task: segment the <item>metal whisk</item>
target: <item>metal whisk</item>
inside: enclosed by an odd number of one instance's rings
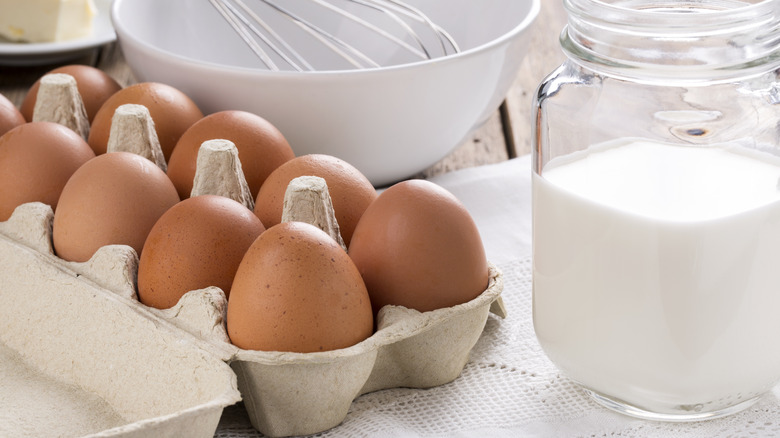
[[[309,46],[310,54],[321,55],[323,46],[348,64],[346,68],[371,68],[444,56],[459,52],[458,45],[450,35],[418,9],[405,2],[397,0],[301,0],[315,6],[299,11],[293,10],[289,1],[283,6],[279,2],[271,0],[252,0],[252,8],[243,0],[209,0],[213,6],[258,57],[266,67],[274,71],[287,70],[308,71],[319,70],[301,52],[304,46]],[[363,29],[364,34],[353,34],[349,42],[342,36],[337,36],[335,31],[343,31],[344,23],[353,23]],[[284,24],[278,17],[283,17],[286,22],[293,23],[308,36],[293,35],[288,31],[283,38],[279,27]],[[332,29],[326,29],[321,22],[324,12],[340,19],[339,25]],[[394,60],[381,63],[372,59],[382,52],[391,52]],[[313,38],[322,45],[314,49],[305,38]],[[373,46],[366,46],[366,40],[373,38]],[[275,26],[268,23],[277,18]],[[365,54],[366,50],[372,51],[372,55]],[[378,43],[377,38],[382,38],[383,43]],[[308,12],[309,16],[304,16],[301,12]],[[362,44],[367,47],[358,48]]]

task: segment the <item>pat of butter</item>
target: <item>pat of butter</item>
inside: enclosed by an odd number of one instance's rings
[[[97,11],[92,0],[1,0],[0,5],[0,36],[10,40],[35,43],[63,41],[90,36],[92,32],[92,23]]]

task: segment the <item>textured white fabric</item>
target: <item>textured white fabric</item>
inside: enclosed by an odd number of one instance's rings
[[[437,179],[438,183],[452,191],[470,210],[482,234],[488,256],[503,271],[505,284],[503,296],[509,315],[503,320],[491,315],[462,375],[452,383],[431,389],[390,389],[364,395],[355,400],[345,421],[337,427],[315,436],[328,437],[652,437],[660,436],[699,437],[763,437],[780,436],[780,386],[744,412],[723,419],[694,423],[663,423],[638,420],[611,412],[592,401],[579,387],[558,372],[539,347],[533,331],[531,305],[530,218],[530,158],[523,157],[504,163],[456,172]],[[263,436],[251,428],[241,404],[226,410],[215,436],[227,438]]]

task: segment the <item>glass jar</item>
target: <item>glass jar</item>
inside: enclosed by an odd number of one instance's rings
[[[746,408],[780,381],[780,83],[780,1],[720,0],[563,0],[570,17],[559,41],[568,59],[540,84],[535,100],[536,120],[533,179],[533,317],[537,337],[546,354],[565,375],[582,385],[598,402],[623,413],[649,419],[684,421],[718,417]]]

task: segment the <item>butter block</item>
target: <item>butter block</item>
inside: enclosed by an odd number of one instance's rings
[[[13,41],[37,43],[66,41],[91,35],[93,19],[98,12],[92,0],[1,0],[0,5],[0,36]]]

